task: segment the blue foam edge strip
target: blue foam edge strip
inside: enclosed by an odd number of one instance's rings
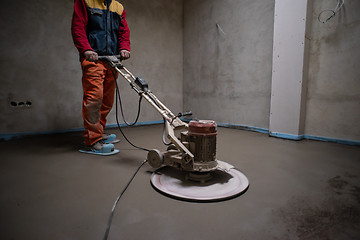
[[[269,135],[275,137],[292,140],[300,140],[304,139],[309,140],[313,140],[327,142],[337,143],[355,146],[360,146],[360,141],[343,139],[333,138],[316,136],[308,135],[297,135],[281,133],[273,132],[269,132]]]
[[[236,129],[251,131],[268,134],[273,137],[281,138],[283,139],[294,140],[298,141],[303,139],[312,140],[327,142],[337,143],[354,146],[360,146],[360,141],[333,138],[316,136],[308,135],[296,135],[283,133],[273,132],[269,131],[269,129],[251,126],[245,125],[234,124],[217,122],[218,127],[222,127]],[[56,131],[34,132],[15,133],[7,134],[0,134],[0,140],[4,140],[6,141],[11,139],[25,136],[54,134],[61,133],[80,132],[84,130],[84,128],[75,128],[73,129],[62,130]],[[141,122],[134,125],[136,126],[144,126],[149,125],[162,124],[164,120],[155,121]],[[108,124],[105,128],[116,128],[118,124]],[[180,118],[184,121],[188,122],[193,119],[184,118]],[[126,127],[125,122],[119,125],[122,127]]]
[[[237,129],[251,131],[262,133],[264,133],[268,134],[269,132],[269,130],[264,128],[257,127],[245,125],[233,124],[217,122],[217,126],[221,127]]]
[[[22,137],[27,136],[40,135],[59,134],[63,133],[80,132],[84,131],[84,128],[72,128],[74,129],[69,129],[53,131],[32,132],[28,132],[10,133],[0,133],[0,140],[4,140],[7,141],[13,139]],[[140,126],[151,125],[160,124],[164,121],[160,120],[158,121],[150,121],[146,122],[136,123],[135,126]],[[106,128],[116,128],[118,124],[108,124],[107,123]],[[121,127],[125,127],[128,126],[124,123],[120,124]]]
[[[343,139],[332,138],[308,135],[297,135],[282,133],[272,132],[265,128],[256,127],[245,125],[241,125],[225,123],[217,123],[217,125],[221,127],[232,128],[251,131],[268,134],[273,137],[281,138],[283,139],[294,140],[296,141],[304,139],[309,140],[313,140],[327,142],[337,143],[354,146],[360,146],[360,141]]]

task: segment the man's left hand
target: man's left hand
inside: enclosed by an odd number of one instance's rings
[[[122,50],[120,51],[120,55],[123,61],[124,60],[131,58],[130,57],[130,52],[126,50]]]

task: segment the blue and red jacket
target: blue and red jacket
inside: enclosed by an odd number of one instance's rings
[[[75,0],[74,7],[71,30],[74,43],[80,54],[87,50],[91,50],[96,52],[100,55],[118,55],[120,51],[124,49],[130,51],[130,31],[126,21],[126,14],[122,4],[121,4],[116,0]]]

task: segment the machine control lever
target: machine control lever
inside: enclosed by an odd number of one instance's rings
[[[192,112],[190,111],[182,113],[178,113],[177,117],[190,116],[192,116]]]
[[[147,92],[148,90],[148,84],[145,80],[144,78],[140,77],[136,77],[135,81],[135,85],[136,84],[143,90],[141,91]]]

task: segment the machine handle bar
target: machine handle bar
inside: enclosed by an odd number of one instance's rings
[[[102,56],[98,56],[98,59],[101,60],[108,60],[110,56],[111,57],[115,57],[120,60],[122,60],[121,57],[121,55],[111,55],[107,56],[106,55]]]

